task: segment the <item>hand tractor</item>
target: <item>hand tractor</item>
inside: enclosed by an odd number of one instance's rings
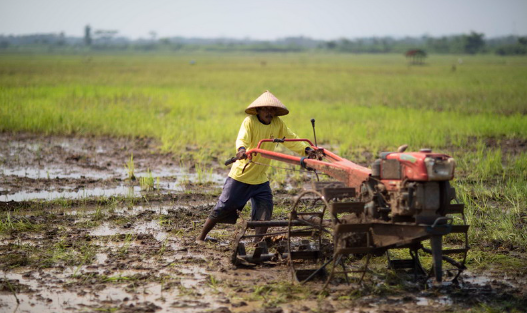
[[[316,173],[324,173],[335,181],[318,181],[296,197],[287,219],[264,221],[243,221],[234,241],[232,263],[237,264],[254,264],[266,262],[285,262],[290,265],[292,279],[301,283],[314,279],[324,279],[326,283],[362,281],[367,272],[371,257],[386,254],[390,268],[414,273],[416,280],[419,276],[438,284],[445,280],[457,281],[460,274],[465,268],[465,261],[469,247],[464,205],[456,201],[455,189],[448,183],[454,178],[455,162],[452,157],[426,149],[415,152],[406,152],[407,145],[402,146],[395,152],[382,152],[369,168],[363,167],[337,155],[327,149],[317,146],[315,134],[315,145],[309,139],[265,139],[260,141],[257,148],[247,151],[248,163],[257,154],[270,159],[295,165]],[[289,141],[306,141],[316,153],[310,158],[296,156],[262,149],[261,145],[265,142],[279,143]],[[254,228],[267,227],[268,231],[264,234],[255,233]],[[229,164],[237,160],[233,158],[225,163]]]

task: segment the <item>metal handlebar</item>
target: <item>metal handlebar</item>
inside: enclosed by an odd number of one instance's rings
[[[288,142],[293,142],[302,141],[306,142],[312,146],[313,148],[313,144],[310,140],[306,139],[288,139],[284,138],[264,139],[260,140],[258,144],[256,149],[260,149],[261,144],[265,142],[281,143]],[[224,162],[225,166],[227,166],[239,160],[235,157],[233,157]],[[252,153],[251,152],[250,150],[247,154],[248,154]]]
[[[233,157],[231,158],[226,161],[225,161],[224,165],[225,163],[225,166],[227,166],[237,161],[238,159],[235,157]]]
[[[298,138],[292,139],[288,139],[284,138],[280,139],[278,138],[274,138],[276,139],[264,139],[260,140],[256,148],[256,149],[260,149],[261,148],[261,144],[265,142],[275,142],[279,143],[288,142],[294,142],[301,141],[306,142],[311,146],[313,146],[313,144],[310,140],[306,139],[296,139]]]

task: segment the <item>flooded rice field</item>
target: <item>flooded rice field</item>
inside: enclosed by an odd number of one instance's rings
[[[150,139],[132,140],[109,138],[45,137],[26,134],[14,134],[2,133],[0,137],[0,173],[2,180],[0,187],[0,201],[52,200],[59,198],[74,199],[107,196],[140,196],[141,187],[139,183],[130,184],[128,169],[133,160],[133,172],[136,177],[150,177],[154,179],[153,185],[160,192],[182,192],[189,183],[207,183],[221,186],[225,176],[212,171],[204,172],[191,171],[176,163],[171,155],[158,153],[155,145]],[[187,168],[194,168],[191,164]]]
[[[492,308],[501,307],[513,312],[526,302],[527,288],[524,274],[489,266],[485,271],[468,268],[461,276],[459,284],[445,283],[440,286],[434,286],[407,273],[396,273],[386,268],[386,259],[382,255],[373,259],[372,270],[364,285],[330,284],[328,289],[322,290],[323,282],[312,282],[302,285],[291,283],[288,266],[278,261],[256,266],[235,266],[230,263],[234,234],[240,225],[220,225],[210,233],[219,242],[197,245],[194,240],[211,208],[216,202],[226,170],[219,167],[205,175],[192,170],[192,166],[181,167],[172,155],[158,153],[154,142],[146,139],[84,138],[2,133],[0,139],[0,312],[459,312],[463,311],[490,312]],[[293,199],[278,192],[275,196],[276,207],[286,211]],[[132,152],[137,180],[131,181],[125,165],[129,161]],[[150,191],[138,181],[151,173],[154,178],[154,188]]]

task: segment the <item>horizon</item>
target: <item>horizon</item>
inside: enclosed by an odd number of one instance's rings
[[[407,38],[414,39],[420,39],[425,37],[432,38],[452,37],[456,36],[469,35],[471,32],[460,33],[436,36],[430,36],[426,34],[411,36],[406,35],[398,36],[378,36],[356,37],[352,38],[344,37],[329,39],[323,39],[306,36],[287,36],[270,39],[260,39],[248,37],[244,38],[226,37],[208,37],[186,36],[177,36],[159,37],[155,40],[180,38],[193,40],[223,40],[246,41],[278,41],[293,38],[302,38],[315,41],[337,41],[345,39],[351,40],[388,38],[396,40],[399,40]],[[62,32],[53,32],[51,33],[36,33],[14,34],[6,34],[0,33],[0,36],[8,37],[11,36],[15,37],[34,36],[56,35],[59,36]],[[132,41],[139,41],[143,40],[147,41],[153,39],[148,37],[140,38],[133,38],[123,35],[121,35],[118,31],[114,39],[120,39],[120,38]],[[511,37],[523,37],[523,35],[517,35],[509,34],[490,37],[483,33],[484,37],[484,40]],[[85,35],[70,35],[64,33],[65,38],[73,38],[82,39]],[[92,37],[93,35],[93,27],[92,29]]]
[[[385,0],[373,0],[368,2],[337,0],[326,2],[318,0],[291,1],[268,0],[265,4],[236,0],[221,2],[209,0],[199,0],[191,2],[171,1],[116,0],[109,3],[102,0],[87,2],[80,1],[54,0],[43,2],[36,0],[3,0],[0,4],[0,36],[19,36],[41,34],[64,34],[69,37],[84,37],[84,26],[89,25],[94,30],[117,30],[117,37],[125,37],[131,40],[180,37],[188,38],[252,40],[258,41],[275,40],[291,37],[301,37],[326,41],[344,38],[350,39],[382,37],[404,38],[409,37],[435,37],[452,36],[474,32],[485,34],[486,38],[527,35],[527,1],[517,0],[479,0],[428,2],[414,0],[403,0],[396,2]]]

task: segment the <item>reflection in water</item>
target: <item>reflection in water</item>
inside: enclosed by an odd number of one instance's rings
[[[165,231],[164,232],[156,219],[151,221],[141,222],[136,222],[131,228],[125,229],[119,228],[114,225],[107,223],[105,223],[98,227],[92,230],[90,233],[91,236],[112,236],[122,234],[151,234],[156,240],[161,241],[167,239],[168,235]]]
[[[138,186],[133,187],[122,185],[114,188],[100,188],[86,189],[75,191],[47,191],[29,192],[23,191],[12,194],[7,194],[0,197],[1,201],[15,201],[40,200],[51,200],[64,198],[65,199],[80,199],[92,197],[105,197],[118,195],[127,196],[139,196],[142,189]]]
[[[106,197],[119,195],[122,196],[136,197],[141,195],[141,186],[130,186],[122,184],[122,185],[111,188],[105,188],[99,187],[87,189],[66,191],[49,190],[37,191],[33,192],[23,191],[11,194],[5,194],[0,197],[0,201],[20,201],[37,200],[70,199],[80,199],[94,197]],[[175,182],[160,182],[161,191],[168,192],[181,192],[185,190],[184,185],[189,182],[192,183],[197,182],[202,178],[195,174],[181,174],[178,180],[177,176]],[[208,180],[218,187],[223,184],[224,176],[212,173]],[[153,177],[161,177],[154,174]],[[7,193],[4,189],[2,193]],[[139,173],[137,177],[141,177]]]

